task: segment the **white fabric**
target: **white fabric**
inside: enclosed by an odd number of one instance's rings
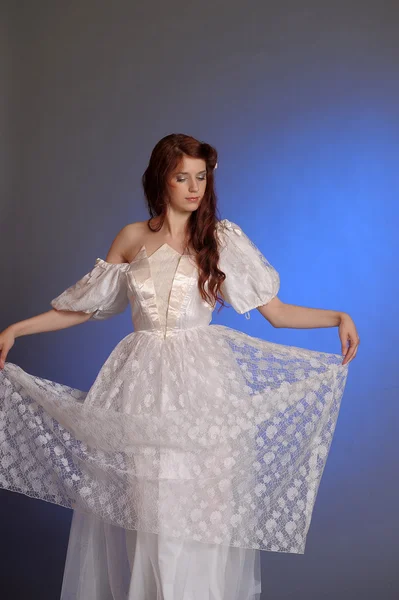
[[[51,302],[59,310],[85,310],[95,319],[108,318],[130,304],[134,331],[120,341],[104,364],[88,393],[29,374],[8,361],[0,375],[0,486],[93,514],[114,526],[209,544],[303,554],[314,504],[332,440],[348,370],[340,355],[272,343],[221,325],[211,325],[213,307],[203,301],[197,286],[198,271],[193,256],[181,255],[173,276],[167,280],[171,286],[167,313],[163,321],[156,291],[161,282],[152,278],[151,259],[143,246],[131,264],[115,265],[98,258],[93,270]],[[238,225],[225,220],[218,224],[221,248],[219,265],[226,275],[222,292],[239,313],[268,302],[278,291],[278,274]]]
[[[170,293],[177,266],[180,259],[180,254],[167,244],[165,244],[149,256],[152,280],[153,279],[154,284],[158,314],[160,320],[161,328],[165,330],[169,303]]]
[[[236,311],[241,314],[268,303],[279,292],[280,280],[278,273],[239,226],[225,219],[220,228],[222,245],[220,253],[219,268],[228,275],[222,285],[222,291],[224,299],[231,304]]]
[[[261,583],[259,550],[239,548],[218,544],[205,544],[191,540],[177,539],[145,531],[126,530],[103,522],[94,516],[76,510],[73,515],[61,596],[61,600],[164,600],[258,600],[261,590]],[[162,327],[166,324],[169,296],[174,275],[181,255],[166,243],[149,257],[152,277],[154,281],[158,311]],[[174,467],[181,457],[168,450],[162,462],[164,478],[173,476]],[[142,468],[144,473],[146,466],[144,461]]]
[[[94,515],[75,510],[73,514],[61,595],[60,600],[259,600],[261,591],[260,551],[215,544],[204,544],[190,540],[175,540],[164,535],[141,531],[127,530],[105,523]]]

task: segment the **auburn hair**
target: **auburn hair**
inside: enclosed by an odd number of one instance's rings
[[[217,152],[215,148],[188,135],[175,133],[164,137],[153,148],[148,165],[142,177],[142,183],[145,197],[150,216],[147,225],[151,231],[159,231],[163,224],[167,211],[167,184],[168,178],[177,167],[184,156],[203,159],[206,164],[206,187],[204,195],[197,209],[191,213],[186,226],[185,249],[190,246],[194,249],[199,273],[198,288],[203,299],[215,307],[217,301],[221,304],[220,310],[225,304],[219,288],[227,276],[218,268],[219,256],[219,247],[216,226],[219,220],[214,182],[214,170],[217,163]],[[160,218],[158,226],[154,228],[150,221],[155,217]]]

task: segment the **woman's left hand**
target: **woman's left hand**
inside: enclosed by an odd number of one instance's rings
[[[345,357],[341,365],[347,364],[356,356],[360,340],[356,327],[351,317],[346,313],[342,313],[339,325],[339,336],[341,341],[342,347],[342,353]]]

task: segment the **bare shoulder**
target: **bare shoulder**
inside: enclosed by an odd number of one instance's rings
[[[140,248],[144,232],[147,227],[147,221],[138,221],[136,222],[130,223],[121,228],[114,238],[112,242],[106,257],[106,262],[117,263],[130,263]]]

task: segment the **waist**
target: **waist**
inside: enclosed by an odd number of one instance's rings
[[[188,331],[191,331],[205,328],[210,326],[210,323],[204,324],[180,328],[173,327],[160,328],[138,327],[134,327],[134,333],[140,333],[148,335],[154,335],[163,338],[163,339],[181,334]]]

